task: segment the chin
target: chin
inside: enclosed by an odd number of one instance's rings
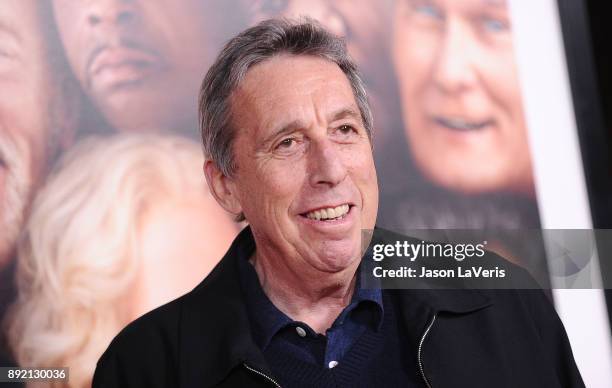
[[[320,248],[317,254],[317,258],[319,269],[328,272],[338,272],[350,267],[361,259],[359,245],[354,243],[349,246],[332,246],[337,244],[330,243],[328,246]]]

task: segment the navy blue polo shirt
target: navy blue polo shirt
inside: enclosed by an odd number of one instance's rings
[[[266,295],[261,286],[255,269],[248,260],[239,260],[239,277],[246,301],[247,309],[254,339],[256,343],[264,353],[271,347],[282,349],[282,353],[308,363],[331,368],[339,363],[355,342],[367,331],[379,332],[382,326],[384,313],[382,293],[380,289],[364,289],[360,287],[359,274],[361,270],[357,269],[355,288],[351,301],[343,310],[324,335],[317,333],[304,322],[294,321],[275,306]]]

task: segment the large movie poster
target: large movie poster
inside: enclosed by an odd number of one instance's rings
[[[146,312],[185,293],[198,284],[219,261],[242,226],[220,208],[209,193],[202,172],[203,158],[199,141],[197,101],[201,80],[223,44],[237,32],[266,18],[310,16],[343,37],[365,78],[375,119],[374,147],[381,194],[378,225],[395,230],[434,229],[522,230],[540,227],[526,126],[513,48],[512,23],[504,0],[383,0],[379,1],[325,0],[85,0],[1,0],[0,13],[0,316],[3,320],[0,364],[33,367],[69,366],[71,387],[89,387],[97,359],[123,326]],[[538,244],[513,250],[512,236],[501,233],[494,247],[521,265],[530,257],[545,259]]]

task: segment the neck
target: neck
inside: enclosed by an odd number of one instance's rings
[[[318,333],[324,334],[345,307],[350,303],[355,287],[355,274],[359,261],[355,260],[355,264],[337,273],[326,273],[312,268],[301,271],[295,271],[285,265],[277,265],[286,261],[281,261],[273,263],[270,259],[256,251],[250,261],[254,266],[264,292],[276,307],[292,319],[306,323]]]

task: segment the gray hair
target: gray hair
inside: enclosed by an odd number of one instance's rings
[[[244,78],[251,67],[275,56],[283,54],[316,56],[330,61],[338,65],[348,79],[358,106],[363,123],[371,141],[373,121],[364,84],[355,64],[348,54],[345,41],[329,32],[309,17],[298,20],[280,19],[269,19],[245,30],[227,43],[205,76],[200,90],[199,103],[199,115],[204,154],[207,159],[214,161],[225,176],[231,176],[236,170],[232,149],[235,133],[231,120],[231,111],[230,96]]]

